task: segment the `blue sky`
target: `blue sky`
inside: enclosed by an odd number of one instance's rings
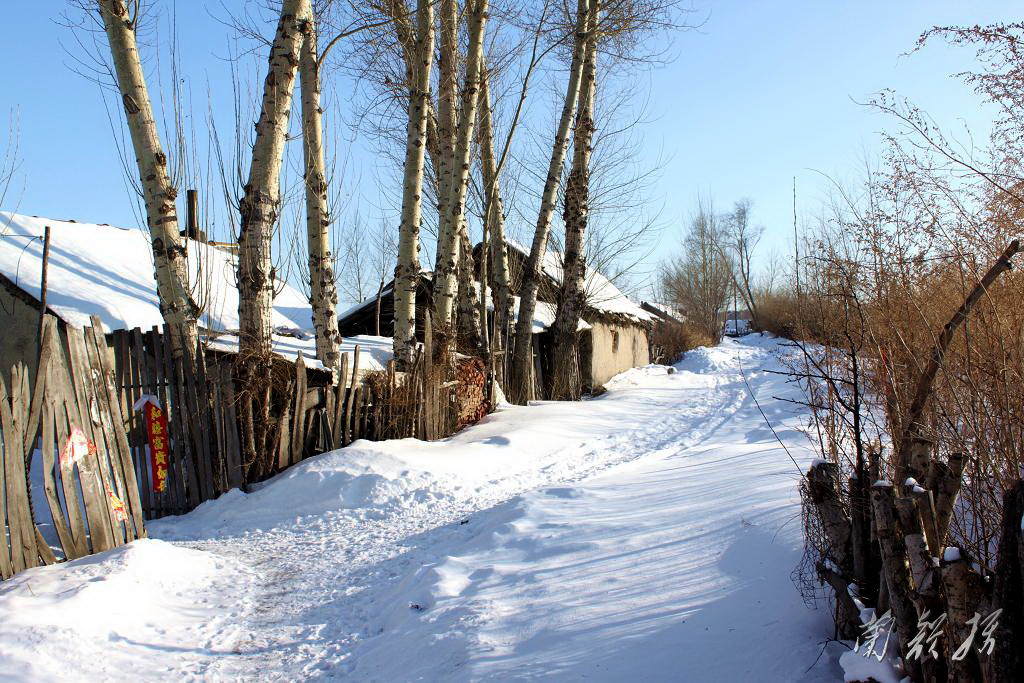
[[[820,174],[852,182],[865,161],[879,153],[878,131],[892,124],[859,104],[882,88],[891,88],[922,106],[941,124],[984,132],[987,117],[975,96],[950,74],[972,66],[973,52],[937,43],[906,57],[920,32],[935,24],[970,24],[1020,20],[1019,2],[908,0],[897,2],[831,2],[694,0],[695,17],[707,18],[701,28],[676,35],[673,46],[674,61],[638,79],[637,98],[647,99],[647,122],[643,124],[641,158],[652,164],[662,159],[662,168],[650,199],[664,208],[661,217],[665,229],[648,264],[673,251],[699,194],[711,196],[720,210],[745,196],[754,201],[754,220],[767,226],[766,248],[786,249],[792,226],[792,181],[797,175],[799,212],[807,216],[820,205],[829,182]],[[136,223],[99,87],[72,70],[75,61],[64,49],[80,54],[71,30],[58,24],[63,11],[78,13],[62,0],[38,0],[33,3],[10,3],[5,48],[14,57],[0,76],[8,104],[19,123],[20,167],[2,208],[31,214],[125,225]],[[178,29],[185,68],[190,73],[199,116],[206,105],[206,82],[221,125],[229,125],[233,115],[226,29],[216,18],[224,14],[220,1],[177,0]],[[357,145],[347,151],[352,176],[362,179],[347,190],[348,200],[363,200],[371,220],[379,203],[379,178],[393,176],[371,152]],[[152,0],[166,8],[174,3]]]

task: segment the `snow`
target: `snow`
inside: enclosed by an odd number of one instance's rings
[[[63,564],[26,571],[0,584],[0,677],[4,680],[127,680],[144,665],[146,678],[174,678],[199,674],[194,653],[229,654],[244,633],[240,624],[254,606],[251,597],[253,573],[233,559],[145,538],[109,552]],[[238,596],[227,605],[216,594]]]
[[[144,330],[163,323],[158,302],[149,234],[143,230],[57,220],[0,212],[0,272],[31,296],[39,299],[44,227],[51,226],[51,244],[48,264],[47,305],[69,324],[79,327],[89,326],[90,315],[99,315],[106,330],[140,328]],[[193,298],[204,309],[199,323],[212,330],[238,330],[238,293],[235,283],[234,256],[227,251],[193,240],[186,240],[189,277]],[[305,296],[287,283],[278,282],[273,314],[273,325],[312,329],[311,309]]]
[[[750,320],[729,318],[725,320],[723,327],[723,334],[727,336],[740,336],[748,334],[752,331]]]
[[[779,355],[793,352],[774,340],[756,336],[690,352],[673,373],[658,365],[635,369],[613,379],[605,396],[581,402],[538,402],[528,407],[508,406],[449,439],[430,443],[409,439],[377,443],[364,442],[305,461],[246,494],[235,490],[183,516],[150,523],[152,539],[68,565],[30,570],[0,585],[0,611],[14,616],[0,625],[0,673],[17,680],[72,678],[261,680],[453,681],[555,679],[674,681],[812,681],[840,679],[836,645],[819,654],[832,628],[828,610],[808,611],[788,577],[802,554],[797,481],[813,455],[801,430],[807,418],[792,400],[798,390],[778,375]],[[747,381],[797,462],[790,461],[747,393]]]
[[[947,563],[952,563],[960,561],[962,557],[960,549],[957,547],[946,547],[943,552],[943,561]]]
[[[893,638],[885,650],[885,655],[880,659],[876,656],[870,656],[863,652],[847,651],[840,656],[840,662],[844,670],[844,681],[851,682],[874,681],[878,683],[901,683],[902,678],[896,671],[895,667],[896,661],[895,653],[898,649]]]

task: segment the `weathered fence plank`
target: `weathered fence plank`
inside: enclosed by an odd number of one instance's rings
[[[78,401],[78,423],[73,425],[79,427],[94,446],[89,452],[78,459],[77,464],[84,501],[89,533],[93,552],[100,552],[114,547],[113,527],[100,462],[95,450],[99,448],[98,438],[102,434],[95,429],[94,418],[96,408],[84,345],[84,337],[80,329],[69,327],[67,333],[72,382]]]
[[[108,358],[106,354],[106,344],[102,331],[102,324],[98,316],[93,316],[91,332],[97,355],[97,370],[100,376],[101,389],[105,389],[105,403],[102,415],[106,428],[111,430],[111,436],[117,447],[108,452],[122,496],[128,510],[128,520],[125,525],[128,541],[145,536],[143,520],[144,516],[131,457],[130,447],[121,414],[112,368],[108,366]]]
[[[347,391],[346,385],[349,371],[347,352],[341,354],[340,358],[339,373],[336,386],[335,385],[336,392],[334,404],[334,413],[332,423],[332,432],[333,446],[335,449],[340,448],[344,445],[343,418],[344,420]]]
[[[306,368],[303,357],[300,352],[295,362],[295,376],[293,386],[293,400],[291,430],[290,455],[289,465],[293,465],[302,460],[306,421]]]
[[[23,430],[15,418],[17,412],[16,405],[23,401],[23,397],[16,398],[23,390],[18,372],[14,372],[11,384],[14,395],[9,395],[5,378],[0,377],[0,418],[4,439],[5,501],[9,533],[9,554],[12,572],[16,573],[30,567],[38,566],[35,535],[29,506],[26,477],[22,447],[24,442]]]

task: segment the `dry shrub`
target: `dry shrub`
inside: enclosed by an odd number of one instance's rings
[[[759,331],[764,331],[788,339],[794,339],[797,333],[799,319],[797,301],[795,293],[787,291],[759,294],[758,299],[758,322]]]
[[[981,193],[980,207],[970,214],[964,201],[950,207],[950,193],[929,193],[935,181],[903,167],[869,180],[874,212],[845,211],[818,227],[818,238],[809,247],[795,336],[821,343],[828,348],[819,352],[818,366],[806,365],[803,372],[837,379],[809,392],[824,457],[839,464],[847,477],[878,431],[883,438],[882,477],[894,477],[890,440],[901,435],[916,386],[938,334],[1009,241],[1017,223],[993,198]],[[1024,294],[1024,274],[1010,270],[991,287],[956,334],[938,373],[923,421],[923,435],[935,442],[939,458],[962,452],[967,460],[963,487],[947,543],[962,546],[987,570],[994,566],[1003,493],[1019,478],[1024,457]],[[878,423],[877,430],[868,429],[872,419]],[[856,411],[851,397],[858,392]]]
[[[651,361],[655,363],[672,364],[681,360],[684,354],[688,351],[701,346],[711,346],[716,342],[697,326],[685,323],[679,323],[659,322],[654,325],[650,332],[650,351]]]
[[[703,327],[692,325],[688,323],[684,325],[684,333],[687,339],[686,351],[701,347],[715,346],[719,340],[716,336],[711,336],[705,331]]]

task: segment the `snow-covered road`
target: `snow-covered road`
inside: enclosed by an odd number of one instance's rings
[[[64,566],[32,570],[0,585],[0,674],[33,680],[62,678],[341,679],[368,681],[570,680],[727,681],[842,680],[831,651],[817,659],[831,623],[828,613],[807,611],[789,577],[801,554],[796,465],[781,447],[751,397],[751,389],[776,432],[803,468],[810,459],[799,413],[786,401],[796,390],[774,373],[785,347],[767,338],[751,337],[691,352],[674,373],[653,365],[618,377],[599,400],[506,408],[445,442],[364,442],[305,462],[247,495],[235,491],[187,515],[150,525],[151,540]]]

